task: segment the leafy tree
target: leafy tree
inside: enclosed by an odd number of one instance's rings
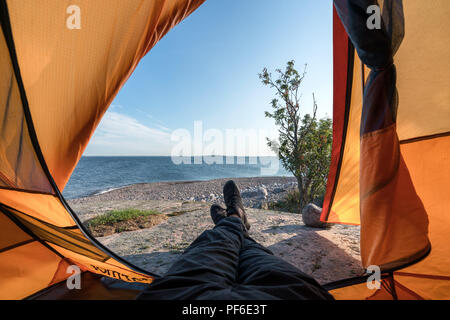
[[[317,119],[317,103],[313,93],[313,110],[312,115],[307,113],[302,116],[301,110],[299,89],[306,74],[306,65],[302,74],[295,69],[294,61],[289,61],[284,71],[280,69],[275,70],[278,77],[274,78],[265,67],[259,77],[264,85],[274,89],[276,97],[271,101],[272,112],[265,111],[266,117],[274,119],[279,131],[278,141],[268,139],[268,146],[278,154],[283,166],[295,176],[298,182],[300,210],[307,204],[318,200],[324,195],[331,156],[332,134],[332,122],[330,118]]]

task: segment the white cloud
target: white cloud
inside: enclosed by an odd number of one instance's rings
[[[153,118],[150,125],[145,125],[135,118],[120,112],[122,108],[118,105],[113,108],[108,110],[94,134],[84,154],[92,156],[96,155],[111,156],[170,156],[172,152],[181,143],[171,139],[172,133],[170,129],[164,126],[162,122]],[[274,132],[265,130],[249,129],[225,129],[227,130],[213,129],[220,133],[219,141],[215,141],[220,145],[213,146],[207,130],[200,129],[200,132],[191,131],[187,128],[183,129],[187,135],[188,146],[184,146],[188,149],[188,154],[203,154],[208,156],[212,154],[211,148],[215,150],[215,154],[262,156],[260,155],[273,155],[273,152],[267,147],[266,140],[266,136],[275,137]],[[226,135],[230,130],[239,136],[240,140],[233,136],[231,138]],[[200,150],[194,148],[195,143],[200,144]],[[144,119],[149,119],[152,115],[145,114]],[[248,136],[248,132],[254,132],[254,136],[252,135]],[[199,141],[193,139],[200,139]]]
[[[163,131],[168,132],[170,131],[170,129],[162,125],[156,124],[154,125],[159,128],[159,129]]]
[[[163,126],[157,125],[158,128],[151,128],[141,123],[136,119],[116,111],[108,111],[103,118],[88,146],[84,155],[169,155],[173,143],[170,139],[169,129]]]

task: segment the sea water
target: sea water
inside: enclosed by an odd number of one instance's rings
[[[222,164],[209,164],[204,161],[186,161],[191,163],[175,164],[171,157],[108,157],[104,156],[98,157],[82,157],[63,192],[64,196],[69,199],[100,193],[132,184],[168,181],[182,181],[205,180],[224,178],[255,177],[268,176],[292,176],[289,172],[284,169],[277,157],[261,157],[257,158],[241,157],[223,158]],[[269,163],[276,163],[275,170],[266,170]]]

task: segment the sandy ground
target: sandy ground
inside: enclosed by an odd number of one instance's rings
[[[163,223],[151,228],[119,233],[97,239],[109,248],[132,263],[151,272],[163,275],[174,262],[198,235],[214,226],[209,215],[210,202],[178,200],[150,200],[138,195],[133,201],[124,197],[118,199],[108,194],[80,199],[71,200],[70,205],[79,215],[82,221],[86,220],[114,209],[134,208],[139,209],[150,209],[171,215]],[[250,236],[260,243],[272,250],[274,254],[286,260],[317,279],[322,284],[363,274],[365,270],[361,267],[359,251],[359,227],[354,226],[334,225],[328,229],[317,229],[308,227],[303,224],[301,215],[297,214],[248,208],[247,212],[251,225]]]

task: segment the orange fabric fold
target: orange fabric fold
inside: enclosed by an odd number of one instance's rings
[[[426,254],[429,250],[428,229],[428,217],[423,204],[416,192],[407,167],[400,151],[399,142],[395,125],[366,134],[361,139],[361,160],[360,183],[361,193],[360,197],[361,207],[361,255],[363,266],[377,265],[385,270],[404,265]]]

